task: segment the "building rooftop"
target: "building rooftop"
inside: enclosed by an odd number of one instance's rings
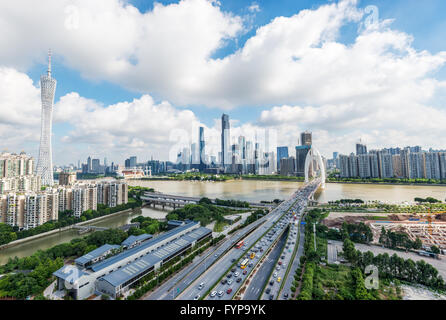
[[[116,287],[128,281],[149,269],[165,259],[184,249],[200,238],[212,232],[211,230],[203,227],[201,227],[182,236],[178,239],[163,246],[153,252],[146,255],[138,259],[124,267],[104,276],[100,280],[106,281]]]
[[[103,254],[112,249],[117,249],[121,246],[117,245],[104,244],[104,245],[80,257],[75,260],[76,265],[77,264],[84,265],[89,262],[96,258],[101,257]]]
[[[64,265],[63,267],[53,273],[55,276],[69,282],[69,283],[73,284],[80,278],[85,275],[87,275],[87,273],[83,272],[79,267],[72,265]]]
[[[135,242],[139,241],[143,242],[144,241],[152,238],[153,236],[150,234],[143,234],[136,236],[132,235],[130,236],[125,240],[121,243],[121,246],[125,246],[128,247],[135,243]]]
[[[99,271],[116,263],[123,259],[124,259],[138,253],[140,251],[152,246],[157,243],[162,241],[170,237],[175,234],[188,229],[200,222],[192,222],[181,226],[180,226],[164,233],[140,245],[127,250],[121,253],[111,257],[107,259],[92,265],[91,269],[95,272]]]

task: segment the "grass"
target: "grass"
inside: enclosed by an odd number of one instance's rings
[[[225,221],[219,221],[215,223],[213,230],[215,232],[221,232],[223,231],[225,226],[229,224]]]

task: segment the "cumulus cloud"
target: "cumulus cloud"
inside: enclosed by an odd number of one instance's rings
[[[232,134],[254,135],[256,131],[267,128],[277,130],[280,144],[296,145],[299,131],[308,129],[313,131],[315,140],[326,155],[333,151],[349,152],[356,140],[361,137],[372,145],[407,144],[440,147],[446,112],[437,99],[446,93],[446,82],[438,79],[435,74],[446,64],[446,52],[433,53],[414,49],[412,36],[392,28],[391,20],[379,21],[371,25],[363,22],[369,12],[358,7],[356,0],[342,0],[284,17],[276,17],[269,23],[258,28],[240,49],[222,58],[213,58],[213,54],[247,30],[243,18],[222,10],[218,1],[198,0],[185,0],[166,5],[156,3],[153,9],[143,13],[124,0],[47,0],[37,7],[32,0],[0,2],[0,28],[9,32],[0,34],[0,59],[7,68],[0,69],[3,75],[16,84],[1,83],[0,91],[6,98],[0,102],[1,109],[9,111],[0,120],[0,131],[12,138],[20,123],[38,133],[40,109],[38,90],[23,72],[35,63],[43,62],[47,50],[50,46],[64,65],[79,71],[90,80],[107,80],[142,94],[141,98],[108,106],[94,100],[84,98],[74,92],[64,96],[57,102],[54,121],[61,124],[68,123],[72,129],[62,138],[65,143],[85,143],[96,146],[93,151],[105,149],[123,153],[133,149],[143,153],[150,150],[161,155],[165,147],[182,138],[181,130],[196,132],[189,127],[200,123],[195,113],[177,106],[198,105],[225,109],[240,108],[245,105],[265,108],[258,120],[235,126]],[[351,23],[358,24],[359,32],[349,45],[338,40],[343,27]],[[214,126],[206,129],[209,139],[219,141],[217,120]],[[170,102],[154,103],[153,96]],[[180,147],[185,141],[175,142],[174,147]],[[209,143],[214,146],[218,152],[218,143]],[[253,1],[251,11],[257,10]]]

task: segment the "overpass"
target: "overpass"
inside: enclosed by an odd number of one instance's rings
[[[200,201],[201,197],[194,197],[175,195],[167,194],[152,192],[145,192],[141,199],[149,204],[155,205],[161,205],[164,210],[164,206],[170,206],[175,209],[184,206],[188,204],[196,204]],[[236,210],[252,210],[252,207],[269,209],[275,207],[275,205],[269,204],[252,202],[248,202],[251,208],[236,207],[217,205],[218,206],[224,207]],[[215,199],[210,199],[215,206]]]

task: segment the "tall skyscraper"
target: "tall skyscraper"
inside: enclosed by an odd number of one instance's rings
[[[279,146],[281,147],[277,147],[277,170],[281,172],[281,159],[287,158],[289,157],[288,152],[288,147],[286,146]],[[293,169],[294,171],[294,166]]]
[[[367,153],[367,148],[365,144],[357,143],[356,146],[356,155],[368,154]]]
[[[44,185],[53,186],[53,179],[52,152],[51,144],[52,122],[52,114],[57,81],[51,77],[51,51],[49,51],[48,58],[49,58],[47,75],[42,75],[40,80],[41,88],[42,114],[41,112],[41,135],[39,151],[39,157],[37,167],[37,175],[41,177],[41,183]]]
[[[204,131],[204,127],[199,127],[199,149],[200,165],[199,170],[202,171],[205,169],[205,146]]]
[[[312,144],[312,133],[307,131],[301,133],[301,145],[304,146],[311,146]]]
[[[222,121],[221,143],[222,160],[222,164],[224,168],[230,165],[232,161],[231,157],[230,146],[230,128],[229,117],[227,114],[223,114],[221,119]]]

